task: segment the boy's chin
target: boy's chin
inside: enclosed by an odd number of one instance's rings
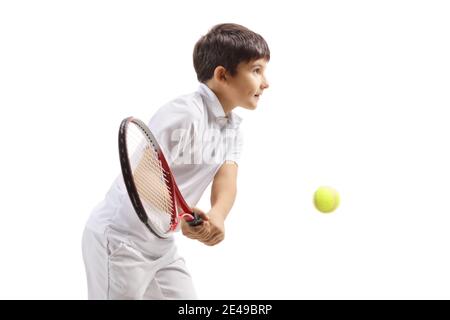
[[[256,104],[252,105],[254,104],[247,104],[249,105],[245,105],[241,106],[245,109],[250,110],[254,110],[258,107],[257,106]]]

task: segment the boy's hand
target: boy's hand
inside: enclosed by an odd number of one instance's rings
[[[225,232],[224,219],[222,215],[218,214],[212,209],[208,214],[209,218],[208,225],[209,223],[209,231],[208,236],[200,241],[204,243],[209,246],[213,246],[219,243],[224,240]]]
[[[200,225],[196,226],[190,226],[183,218],[181,221],[181,226],[182,234],[187,237],[191,239],[194,239],[199,240],[207,236],[209,227],[208,225],[209,223],[209,218],[204,212],[197,208],[193,208],[193,211],[199,215],[202,219],[203,221]]]
[[[208,215],[196,208],[194,208],[194,212],[198,213],[203,220],[203,224],[196,226],[191,226],[185,221],[181,221],[181,227],[183,235],[191,239],[195,239],[209,246],[216,245],[224,239],[224,219],[220,215],[216,214],[211,210]]]

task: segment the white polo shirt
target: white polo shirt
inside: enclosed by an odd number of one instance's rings
[[[177,183],[186,201],[191,207],[195,206],[221,166],[226,160],[238,163],[242,148],[242,137],[239,127],[242,119],[232,112],[226,115],[216,95],[204,84],[200,84],[198,90],[190,94],[180,96],[161,107],[154,115],[148,124],[150,129],[155,136],[163,151],[170,165]],[[92,212],[87,224],[87,228],[103,234],[109,229],[119,234],[130,236],[146,241],[154,238],[149,231],[138,218],[130,202],[121,174],[118,175],[102,202],[97,205]]]

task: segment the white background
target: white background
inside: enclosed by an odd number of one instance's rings
[[[0,132],[1,145],[0,208],[0,299],[87,299],[87,295],[80,237],[91,209],[101,200],[119,170],[116,138],[119,121],[130,114],[147,120],[160,105],[181,94],[192,92],[198,86],[192,64],[192,50],[197,39],[216,23],[237,22],[263,35],[272,50],[267,72],[271,87],[263,94],[256,112],[237,110],[244,117],[245,147],[240,169],[238,198],[226,224],[226,241],[215,247],[207,247],[177,235],[179,246],[193,275],[200,298],[209,299],[345,299],[450,298],[449,125],[450,89],[450,5],[444,1],[206,1],[2,1],[0,5]],[[341,207],[330,215],[319,214],[312,206],[312,194],[319,185],[333,185],[341,193]],[[198,206],[208,211],[209,194],[205,194]]]

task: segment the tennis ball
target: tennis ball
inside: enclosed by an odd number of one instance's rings
[[[330,187],[324,186],[320,186],[314,194],[314,204],[317,209],[318,210],[323,213],[330,213],[334,211],[339,205],[340,200],[338,192],[334,189]]]

